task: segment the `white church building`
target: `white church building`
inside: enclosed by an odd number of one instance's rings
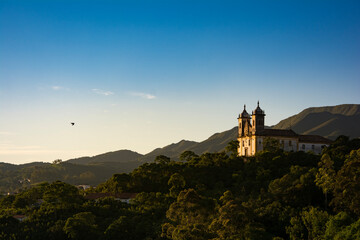
[[[265,112],[259,107],[259,103],[258,101],[257,108],[253,111],[251,116],[247,113],[245,104],[243,112],[238,116],[238,136],[237,140],[239,141],[238,152],[238,156],[252,156],[264,149],[264,142],[268,138],[275,139],[279,142],[279,146],[285,151],[302,151],[306,152],[311,151],[316,154],[320,154],[325,146],[328,146],[332,141],[321,136],[317,135],[299,135],[292,130],[272,129],[265,129],[264,124]]]

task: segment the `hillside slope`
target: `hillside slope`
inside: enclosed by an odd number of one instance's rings
[[[192,148],[198,144],[198,142],[183,140],[179,141],[181,142],[171,144],[166,146],[162,148],[158,148],[143,156],[140,160],[143,162],[150,162],[152,161],[157,157],[155,156],[164,155],[171,158],[172,159],[179,157],[179,152],[180,154],[183,152],[187,150]]]
[[[71,163],[80,164],[101,163],[108,162],[108,163],[113,162],[123,162],[121,163],[130,162],[134,162],[139,161],[139,159],[144,156],[143,155],[133,151],[127,150],[121,150],[117,151],[109,152],[91,157],[84,157],[73,159],[68,160],[67,162]]]
[[[158,148],[142,157],[141,160],[145,162],[149,162],[154,160],[156,156],[163,155],[167,156],[174,160],[177,160],[182,152],[187,151],[192,151],[197,154],[201,154],[207,152],[218,152],[224,150],[227,145],[230,141],[235,140],[237,135],[237,127],[232,128],[232,129],[219,133],[214,134],[207,139],[201,142],[197,142],[184,140],[180,141],[181,142],[171,144],[162,148]]]
[[[194,152],[198,154],[201,154],[207,152],[216,152],[223,151],[230,141],[236,140],[237,136],[238,129],[239,128],[235,127],[231,129],[223,132],[214,134],[204,141],[201,142],[189,149],[189,150]]]
[[[360,136],[360,104],[342,104],[344,105],[321,107],[315,107],[306,109],[295,115],[281,121],[272,128],[277,129],[291,129],[300,134],[305,134],[320,135],[333,140],[340,135],[345,135],[351,138],[356,138]]]
[[[130,172],[142,163],[133,161],[132,162],[92,163],[86,165],[82,164],[75,164],[67,162],[63,162],[58,164],[44,163],[14,165],[12,164],[0,163],[0,193],[4,193],[16,191],[22,188],[25,188],[44,181],[51,182],[58,180],[76,185],[87,184],[93,186],[105,181],[115,173],[124,173]]]

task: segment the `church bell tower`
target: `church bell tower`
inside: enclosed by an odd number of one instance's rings
[[[241,137],[249,135],[251,125],[250,124],[250,116],[247,112],[246,109],[246,105],[244,105],[244,109],[242,113],[240,115],[239,113],[238,122],[239,123],[238,130],[238,136]]]
[[[259,107],[259,100],[257,103],[257,107],[252,113],[252,134],[255,135],[260,132],[264,130],[264,120],[265,114],[263,110]]]

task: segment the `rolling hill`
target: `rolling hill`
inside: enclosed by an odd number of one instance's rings
[[[141,159],[141,161],[148,162],[153,161],[156,156],[160,155],[164,155],[169,157],[172,159],[177,160],[182,152],[187,151],[192,151],[197,154],[201,154],[207,152],[218,152],[224,150],[227,145],[230,141],[235,140],[237,135],[237,127],[232,128],[232,129],[219,133],[214,134],[207,139],[201,142],[196,142],[183,140],[177,143],[166,146],[162,148],[158,148],[151,152],[145,155]]]
[[[297,114],[281,121],[272,128],[278,129],[289,129],[291,125],[291,129],[300,134],[319,135],[333,140],[340,135],[345,135],[354,138],[360,137],[360,104],[342,104],[344,105],[321,107],[316,107],[308,108]]]
[[[109,152],[91,157],[84,157],[73,159],[68,160],[67,162],[79,164],[85,164],[100,163],[109,162],[107,163],[118,162],[131,162],[138,161],[143,155],[133,151],[127,150],[118,150],[120,151]]]
[[[68,162],[63,162],[56,164],[38,162],[35,164],[28,164],[16,165],[5,163],[0,163],[0,193],[12,192],[17,191],[21,188],[25,188],[44,181],[51,182],[58,180],[66,182],[71,184],[78,185],[84,184],[94,186],[105,181],[115,173],[119,173],[130,172],[142,163],[138,162],[133,162],[129,162],[121,163],[123,162],[102,163],[76,164]]]
[[[144,155],[128,150],[121,150],[102,154],[91,157],[84,157],[70,160],[57,164],[35,162],[21,165],[16,165],[4,163],[0,163],[0,192],[13,191],[19,188],[43,181],[48,181],[61,180],[75,185],[82,184],[87,184],[96,185],[111,177],[115,173],[130,172],[140,165],[146,162],[152,162],[156,156],[163,155],[167,156],[176,161],[181,153],[188,150],[200,154],[207,152],[218,152],[224,150],[229,142],[236,139],[237,135],[237,126],[231,129],[220,133],[214,134],[207,139],[201,142],[182,140],[180,142],[171,144],[162,148],[158,148]],[[345,104],[336,106],[308,108],[297,114],[281,121],[270,128],[279,129],[292,129],[299,134],[320,135],[334,140],[338,135],[345,135],[351,138],[356,138],[360,137],[360,104]],[[29,179],[31,182],[23,181]]]

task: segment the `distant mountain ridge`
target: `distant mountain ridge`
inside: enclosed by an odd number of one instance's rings
[[[5,191],[6,189],[15,190],[22,185],[18,182],[24,179],[30,179],[32,184],[41,181],[49,181],[60,180],[74,184],[86,184],[97,185],[115,173],[130,172],[140,165],[146,162],[152,162],[156,156],[163,155],[167,156],[174,160],[178,159],[181,153],[188,150],[200,154],[207,152],[216,152],[223,151],[229,142],[237,138],[238,129],[235,127],[226,131],[214,134],[207,139],[201,142],[182,140],[179,142],[168,145],[162,148],[158,148],[144,155],[128,150],[121,150],[102,154],[91,157],[84,157],[73,159],[57,164],[35,162],[21,165],[16,165],[4,163],[0,163],[0,191]],[[360,137],[360,104],[342,104],[344,105],[308,108],[295,115],[281,121],[270,128],[279,129],[288,129],[290,128],[299,134],[320,135],[330,139],[334,139],[340,135],[345,135],[351,138],[356,138]]]
[[[129,162],[138,161],[143,155],[133,151],[129,150],[118,150],[120,151],[109,152],[91,157],[84,157],[73,159],[68,160],[67,162],[79,164],[102,163],[100,162]]]
[[[316,107],[308,108],[297,114],[281,121],[272,128],[277,129],[291,129],[300,134],[319,135],[333,140],[340,135],[345,135],[351,138],[356,138],[360,136],[360,104],[343,104],[343,105],[320,107]]]
[[[312,107],[304,110],[297,114],[283,120],[277,124],[268,128],[279,129],[293,129],[297,134],[312,135],[319,135],[333,140],[340,135],[345,135],[351,138],[360,137],[360,104],[343,104],[343,105],[320,107]],[[201,154],[207,152],[218,152],[224,150],[229,142],[237,139],[237,126],[229,130],[214,134],[207,139],[201,142],[182,140],[177,143],[173,143],[164,147],[156,149],[144,155],[128,150],[122,150],[103,154],[95,156],[69,160],[69,162],[80,164],[87,164],[97,162],[132,162],[136,161],[141,162],[150,162],[154,160],[156,156],[163,155],[170,157],[172,159],[177,159],[182,152],[187,151],[192,151],[197,154]]]
[[[164,155],[169,157],[172,159],[178,159],[181,153],[185,151],[192,151],[197,154],[201,154],[207,152],[218,152],[224,150],[227,145],[230,141],[235,140],[237,135],[237,126],[231,129],[220,133],[216,133],[211,136],[207,139],[201,142],[198,142],[183,140],[177,143],[166,146],[162,148],[158,148],[142,157],[141,160],[145,162],[153,161],[156,156],[160,155]]]

